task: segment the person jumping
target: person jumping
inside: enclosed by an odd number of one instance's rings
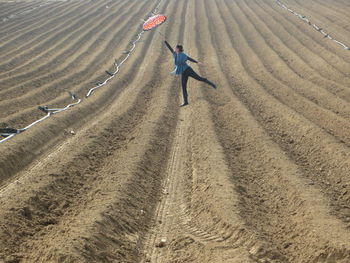
[[[180,107],[188,105],[188,99],[187,86],[188,78],[191,77],[199,81],[205,82],[206,83],[216,89],[216,85],[207,79],[200,76],[189,66],[187,65],[186,61],[188,60],[195,63],[201,63],[191,58],[184,53],[183,46],[178,44],[175,48],[175,50],[173,49],[169,43],[165,40],[164,41],[166,45],[173,55],[174,59],[175,69],[172,73],[176,74],[177,75],[181,75],[181,79],[183,96],[184,102]]]

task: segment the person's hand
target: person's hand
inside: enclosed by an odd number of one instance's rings
[[[197,62],[199,65],[203,65],[203,63],[199,61]]]

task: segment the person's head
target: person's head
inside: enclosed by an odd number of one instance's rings
[[[183,48],[183,46],[179,44],[177,45],[176,45],[175,49],[176,53],[180,53],[184,51]]]

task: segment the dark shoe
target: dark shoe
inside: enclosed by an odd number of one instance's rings
[[[189,105],[188,104],[188,102],[186,102],[181,105],[179,106],[182,107]]]
[[[215,84],[212,82],[208,80],[206,80],[207,83],[215,89],[217,88]]]
[[[211,85],[215,90],[217,87],[214,83],[210,82],[209,81],[209,85]]]

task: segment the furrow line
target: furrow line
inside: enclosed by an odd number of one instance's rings
[[[25,8],[31,5],[34,5],[35,3],[36,2],[32,2],[26,3],[28,2],[24,2],[10,3],[2,2],[0,3],[1,9],[0,16],[3,17],[3,16],[7,16],[8,14],[13,12],[13,10],[18,10],[20,8]]]
[[[92,48],[96,47],[97,43],[104,41],[104,38],[97,38],[97,36],[103,36],[107,34],[106,32],[110,31],[116,23],[120,22],[121,26],[132,19],[125,20],[129,10],[128,8],[118,17],[115,19],[110,19],[114,17],[112,15],[101,21],[96,25],[92,27],[84,27],[81,31],[82,35],[68,46],[62,45],[63,53],[59,53],[60,50],[52,49],[53,52],[58,52],[58,54],[45,60],[46,65],[39,65],[39,68],[33,70],[16,76],[1,80],[1,84],[4,88],[0,93],[3,98],[10,99],[16,97],[17,99],[20,94],[25,94],[24,91],[34,85],[40,87],[39,83],[46,84],[39,81],[42,79],[46,79],[51,74],[57,74],[57,72],[67,71],[69,67],[72,68],[72,64],[77,64],[77,58],[78,58],[85,63],[84,59],[89,57]],[[98,30],[102,25],[105,30]],[[83,30],[88,28],[87,32]],[[82,42],[84,43],[82,45],[78,44]],[[22,90],[18,90],[20,86]],[[13,92],[17,90],[18,93]]]
[[[93,18],[95,13],[105,10],[104,6],[97,10],[94,6],[89,8],[90,11],[84,10],[85,4],[84,6],[80,6],[75,9],[71,10],[71,12],[63,12],[64,15],[60,15],[55,19],[50,20],[54,27],[46,26],[39,28],[42,29],[42,32],[32,32],[29,34],[26,30],[24,34],[20,34],[19,37],[15,38],[13,41],[17,42],[21,45],[17,47],[10,42],[9,47],[13,50],[4,54],[7,55],[3,58],[3,62],[2,66],[7,70],[11,69],[18,65],[18,62],[16,65],[16,59],[13,59],[12,54],[21,55],[23,61],[25,59],[30,55],[34,55],[40,54],[41,48],[42,50],[46,43],[52,46],[56,45],[56,42],[47,42],[51,39],[53,39],[56,37],[61,37],[71,33],[71,29],[83,22],[84,22],[83,18],[88,20]],[[70,14],[75,15],[69,19],[66,16],[72,15]],[[77,20],[73,25],[71,19]],[[34,36],[34,39],[27,39]],[[21,41],[22,37],[25,42]],[[80,14],[84,11],[84,15]],[[117,3],[122,3],[122,0]],[[48,21],[44,16],[45,21]],[[60,23],[61,20],[64,23]],[[57,27],[59,29],[57,32]],[[9,64],[8,62],[12,62]]]
[[[298,63],[292,68],[288,62],[296,57],[293,52],[288,58],[284,58],[289,50],[284,51],[285,47],[283,44],[278,45],[279,36],[270,35],[271,30],[266,27],[259,27],[255,24],[252,24],[257,34],[260,35],[264,42],[256,41],[253,43],[252,47],[261,58],[261,60],[266,68],[275,78],[294,90],[299,94],[307,98],[315,103],[324,107],[326,105],[327,109],[332,111],[349,120],[350,107],[349,103],[330,93],[321,89],[317,86],[304,79],[304,77],[297,72],[294,71],[294,68],[301,68],[300,63]],[[267,46],[272,49],[275,54],[268,54],[261,52],[261,48],[258,51],[257,47],[264,47],[262,46]],[[252,17],[255,15],[246,13],[247,17]],[[287,74],[285,73],[292,70],[292,74]],[[266,33],[263,35],[260,33],[262,30]],[[285,63],[275,62],[281,60]],[[251,20],[256,24],[255,20]],[[350,92],[348,98],[350,99]],[[262,21],[261,19],[256,21]]]
[[[273,258],[278,262],[316,262],[324,258],[339,260],[349,259],[349,248],[347,244],[349,239],[349,234],[345,232],[344,225],[332,217],[321,192],[312,186],[308,185],[303,173],[282,150],[279,145],[272,141],[269,134],[261,124],[261,120],[256,118],[256,112],[251,110],[251,106],[260,105],[260,103],[247,104],[247,100],[242,98],[238,91],[244,83],[249,86],[248,93],[255,88],[245,74],[241,74],[236,82],[226,78],[232,75],[231,55],[222,59],[213,59],[220,69],[218,79],[223,87],[232,87],[232,91],[238,96],[228,94],[227,90],[217,95],[214,101],[226,101],[225,106],[212,104],[211,110],[221,142],[227,156],[236,186],[241,198],[240,207],[241,216],[247,221],[247,227],[256,229],[265,240],[271,240],[285,258],[281,257]],[[230,34],[221,34],[219,39],[219,33],[211,36],[215,43],[213,50],[218,58],[228,48],[226,40]],[[251,249],[256,254],[257,260],[272,260],[264,247]],[[223,15],[217,14],[215,6],[211,5],[209,17],[211,21],[217,21]],[[329,228],[328,224],[332,224],[333,228],[332,237],[329,232],[321,231]],[[218,8],[225,8],[224,3],[217,1]],[[261,96],[255,95],[256,100],[266,100]],[[210,31],[218,25],[214,23]],[[220,23],[226,22],[222,18]],[[206,52],[213,52],[203,48]],[[209,99],[209,94],[205,97]]]
[[[2,41],[1,49],[8,42],[12,39],[14,39],[18,36],[26,32],[28,33],[28,30],[35,30],[37,25],[43,25],[43,21],[47,21],[47,17],[49,14],[51,18],[58,17],[61,13],[55,13],[51,11],[58,10],[62,11],[67,9],[64,7],[72,6],[71,2],[67,2],[63,4],[59,3],[57,5],[44,7],[37,15],[28,17],[27,19],[22,19],[18,21],[14,20],[10,23],[8,22],[3,24],[4,26],[1,31],[1,36],[0,40]],[[78,1],[74,3],[74,6],[83,2]],[[28,37],[32,37],[29,34]],[[12,43],[15,44],[16,42]]]
[[[318,45],[318,41],[308,37],[309,41],[305,41],[304,37],[300,37],[301,34],[305,36],[305,32],[298,30],[292,30],[296,27],[288,21],[280,14],[264,3],[255,2],[261,10],[265,11],[264,22],[266,26],[274,24],[273,25],[277,32],[272,31],[276,35],[280,35],[280,39],[286,47],[287,47],[296,54],[295,55],[305,63],[304,70],[308,70],[305,66],[319,72],[318,76],[321,80],[316,83],[319,85],[325,82],[329,85],[335,85],[331,82],[334,82],[338,85],[343,85],[347,86],[349,84],[349,80],[347,67],[348,63],[340,60],[335,60],[333,54],[324,50],[318,53],[319,49],[314,47]],[[336,83],[337,81],[341,81],[343,83]],[[304,73],[306,78],[309,75]],[[260,12],[254,12],[258,15]],[[304,57],[300,55],[304,53]],[[276,24],[277,21],[280,22]]]
[[[33,2],[25,3],[17,3],[12,7],[14,8],[3,9],[5,10],[1,9],[5,12],[0,12],[0,24],[9,20],[16,16],[16,14],[19,14],[34,8],[40,4],[38,4],[39,2],[37,1],[31,1]]]
[[[164,59],[164,52],[153,51],[159,54],[152,69],[148,66],[139,72],[134,84],[140,95],[134,100],[127,99],[134,91],[130,90],[128,95],[124,94],[125,104],[119,103],[115,106],[90,128],[96,132],[101,129],[99,139],[92,139],[91,144],[86,144],[86,149],[82,149],[86,154],[79,154],[60,171],[52,175],[54,182],[49,184],[47,188],[37,188],[36,193],[37,197],[31,199],[51,200],[57,193],[56,205],[47,211],[47,215],[41,215],[41,219],[45,221],[54,214],[59,221],[46,231],[46,235],[42,236],[34,242],[23,243],[23,247],[19,251],[18,256],[22,255],[27,259],[38,260],[38,253],[43,260],[51,255],[59,256],[63,254],[69,256],[72,249],[67,246],[66,242],[73,248],[79,251],[79,258],[87,258],[93,261],[107,261],[121,257],[119,253],[112,253],[107,256],[93,252],[104,239],[104,251],[117,249],[116,245],[112,236],[116,235],[123,241],[123,235],[130,235],[137,230],[142,232],[137,225],[146,223],[141,221],[138,223],[134,215],[133,225],[126,224],[119,210],[128,205],[127,213],[140,213],[140,209],[130,209],[130,202],[133,203],[137,200],[144,199],[156,202],[154,196],[157,192],[162,166],[167,156],[166,146],[172,135],[171,131],[176,121],[175,105],[168,107],[174,95],[174,90],[170,93],[167,88],[162,89],[166,96],[162,98],[159,92],[159,87],[165,87],[168,81],[157,84],[161,67],[159,62]],[[28,208],[32,213],[32,221],[36,221],[37,214],[42,208],[37,206],[29,198]],[[51,252],[46,250],[40,253],[41,244],[52,239],[56,240]],[[104,228],[112,223],[118,228],[121,224],[126,226],[116,232]],[[141,202],[143,210],[147,214],[152,211],[152,205]],[[56,208],[61,209],[61,204],[68,204],[61,219]],[[94,210],[103,211],[98,217],[85,215],[95,214]],[[111,184],[109,180],[119,180],[120,187]],[[160,102],[163,107],[152,107],[154,101]],[[133,257],[137,256],[137,246],[129,242],[134,248]],[[39,167],[45,179],[47,171],[44,167]],[[110,167],[119,164],[120,170],[114,171]],[[147,169],[143,168],[145,163],[155,163]],[[26,253],[26,247],[38,252]],[[109,115],[113,112],[117,113],[115,118],[111,119]],[[135,198],[135,193],[139,193],[143,198]],[[84,225],[77,232],[76,225]],[[104,234],[109,233],[110,236],[101,235],[101,227]],[[64,241],[60,239],[64,229]],[[102,173],[106,174],[106,177],[98,177]],[[85,232],[85,228],[87,232],[82,235],[78,232]],[[119,107],[126,109],[120,112]],[[148,80],[141,76],[149,76]],[[140,143],[146,145],[140,148]],[[60,191],[60,185],[65,188]],[[117,222],[110,217],[116,217]],[[26,219],[20,218],[27,224]],[[61,234],[56,236],[55,231]],[[108,175],[109,172],[116,175]],[[159,141],[160,136],[164,139]],[[110,213],[115,210],[116,214]],[[139,157],[141,161],[137,164]],[[76,193],[71,196],[72,191]],[[141,152],[146,148],[145,153]],[[129,156],[129,161],[125,163]],[[81,243],[77,243],[77,238]],[[162,75],[166,74],[163,70]],[[101,157],[105,158],[102,162]]]
[[[7,143],[0,145],[1,150],[4,154],[0,156],[0,178],[4,180],[22,169],[38,157],[37,155],[38,151],[45,152],[54,145],[58,144],[60,140],[67,138],[66,128],[76,128],[91,120],[92,116],[96,116],[105,110],[120,94],[125,89],[124,86],[130,81],[134,80],[134,72],[133,68],[141,64],[144,60],[144,56],[132,56],[129,63],[126,63],[121,76],[116,81],[113,87],[108,87],[89,99],[89,102],[73,108],[71,110],[51,118],[37,127],[26,132],[26,136],[18,136]],[[144,40],[144,45],[138,50],[134,53],[145,53],[150,47],[150,35]],[[168,1],[164,3],[167,5]]]
[[[348,30],[345,25],[349,23],[350,22],[348,14],[344,16],[340,16],[338,15],[343,13],[341,12],[334,12],[332,8],[327,7],[323,4],[319,3],[317,6],[317,12],[313,7],[313,5],[309,6],[307,2],[303,2],[303,4],[302,4],[298,1],[294,1],[298,10],[301,10],[302,13],[306,14],[314,19],[316,18],[318,21],[317,23],[328,26],[329,25],[339,30],[335,31],[339,34],[343,35],[346,37],[350,32],[349,28]],[[339,21],[340,23],[337,22]]]
[[[322,35],[325,39],[333,41],[333,44],[335,44],[339,47],[342,47],[343,51],[345,50],[346,51],[350,50],[350,47],[343,43],[338,40],[340,38],[335,38],[333,37],[333,33],[328,33],[331,31],[325,31],[319,23],[317,25],[315,24],[311,21],[304,15],[298,13],[283,4],[280,0],[276,0],[276,4],[283,9],[284,9],[285,13],[287,10],[288,12],[304,22],[304,24],[306,23],[310,29],[314,29],[314,32],[318,31],[317,32]],[[342,36],[344,37],[344,33]]]
[[[81,35],[82,32],[86,33],[86,28],[91,29],[93,23],[95,22],[90,19],[93,17],[98,20],[99,16],[95,17],[94,15],[95,9],[90,12],[85,12],[86,17],[81,17],[83,16],[72,18],[77,21],[72,26],[72,20],[66,20],[67,24],[69,27],[65,29],[64,25],[60,25],[61,31],[58,35],[50,37],[55,39],[54,43],[48,49],[48,45],[43,44],[40,46],[42,50],[39,49],[35,51],[35,48],[31,53],[29,52],[26,56],[22,54],[18,62],[18,66],[14,63],[16,60],[12,61],[11,67],[7,66],[7,70],[2,74],[0,75],[3,79],[7,77],[13,77],[13,75],[17,73],[19,75],[26,71],[41,68],[41,70],[46,69],[42,67],[43,63],[47,63],[47,61],[50,57],[50,54],[56,51],[56,50],[60,50],[68,44],[68,46],[73,46],[77,41],[77,37]],[[68,56],[66,53],[59,53],[60,58]],[[38,39],[36,39],[34,43],[38,43]],[[43,38],[43,40],[48,41],[48,39]],[[29,47],[30,47],[32,43],[28,43]],[[116,7],[120,8],[120,4]],[[100,16],[104,16],[104,14],[100,14]],[[81,19],[86,18],[87,21]],[[58,36],[62,35],[62,37]]]
[[[334,1],[333,0],[332,5],[328,5],[328,2],[326,1],[321,1],[323,0],[319,1],[319,0],[317,1],[321,3],[320,4],[326,5],[331,8],[334,8],[332,9],[337,11],[336,12],[342,13],[344,15],[344,19],[346,17],[348,19],[349,19],[347,15],[347,14],[346,10],[350,8],[350,6],[347,6],[345,5],[349,3],[342,3],[339,5],[340,4],[336,2],[338,1]]]
[[[18,94],[8,93],[12,96],[17,95],[16,100],[9,100],[9,98],[0,105],[6,109],[6,105],[12,104],[11,108],[12,112],[7,112],[7,118],[11,118],[11,113],[16,111],[16,104],[22,108],[25,106],[30,107],[34,104],[39,103],[48,103],[53,100],[61,93],[62,96],[62,90],[55,88],[53,92],[51,87],[65,87],[67,84],[71,86],[72,78],[73,80],[74,86],[79,85],[82,81],[86,81],[85,77],[90,73],[96,72],[100,68],[104,58],[109,57],[116,51],[110,48],[107,53],[105,50],[110,46],[114,46],[113,43],[120,39],[115,37],[125,34],[127,30],[126,26],[130,20],[120,23],[119,20],[123,20],[123,16],[122,16],[105,30],[101,32],[101,37],[108,34],[112,28],[114,30],[116,23],[121,25],[114,34],[105,40],[110,42],[100,46],[99,40],[95,40],[90,46],[87,53],[82,53],[69,64],[60,71],[56,71],[35,81],[40,88],[32,91],[21,96]],[[93,52],[95,48],[98,52],[94,52],[95,56],[91,58],[87,57],[84,61],[84,57]],[[30,84],[21,86],[23,90],[27,86],[28,88],[32,86]],[[142,13],[142,6],[136,10]],[[109,66],[115,61],[109,60]],[[75,72],[70,75],[70,71],[74,69]],[[50,82],[53,78],[55,78],[55,82],[51,83]],[[88,77],[90,83],[92,75]],[[80,65],[82,66],[78,68],[76,64]],[[132,16],[130,19],[135,20]],[[83,70],[79,69],[84,66]],[[101,72],[96,73],[101,75]]]
[[[266,94],[258,83],[249,76],[243,83],[239,85],[241,77],[235,73],[239,72],[243,75],[239,65],[231,65],[238,68],[229,75],[234,76],[236,85],[233,90],[240,99],[249,109],[269,135],[288,155],[298,166],[312,183],[317,184],[327,196],[332,204],[332,212],[346,224],[346,218],[350,212],[336,208],[345,207],[348,199],[348,186],[346,174],[349,169],[349,149],[342,144],[336,141],[317,127],[306,120],[300,115],[294,114],[270,95]],[[240,62],[243,58],[237,53]],[[219,10],[222,16],[223,10]],[[234,48],[234,42],[230,43]],[[237,57],[232,60],[237,61]]]
[[[324,109],[293,92],[285,85],[272,76],[271,75],[264,65],[262,61],[263,54],[260,52],[263,50],[260,43],[259,50],[253,46],[259,38],[251,39],[253,32],[247,33],[238,29],[242,27],[244,22],[247,28],[247,25],[242,17],[243,11],[230,13],[231,7],[227,6],[231,16],[230,20],[233,25],[237,24],[237,32],[241,32],[242,41],[236,41],[242,51],[246,53],[250,53],[250,59],[254,60],[254,64],[250,62],[244,57],[246,69],[266,91],[268,93],[275,97],[276,99],[290,108],[290,110],[298,113],[302,116],[308,119],[316,125],[323,129],[328,133],[334,136],[341,142],[348,144],[350,143],[349,133],[347,132],[349,129],[350,123],[346,120],[339,117],[336,114]],[[328,116],[327,121],[319,116]],[[240,7],[237,6],[231,8],[237,10]],[[331,119],[333,123],[329,122]]]
[[[299,59],[297,59],[294,53],[289,52],[289,49],[285,50],[285,43],[280,43],[277,34],[276,36],[276,40],[272,39],[275,37],[268,34],[270,30],[263,27],[267,33],[262,36],[267,44],[276,51],[277,56],[287,65],[279,64],[275,60],[273,64],[265,63],[265,65],[270,72],[279,80],[293,89],[299,94],[306,97],[315,103],[327,109],[332,111],[346,119],[350,116],[347,109],[349,105],[346,99],[348,97],[350,100],[350,94],[346,96],[346,90],[342,92],[339,90],[336,92],[332,90],[328,91],[328,85],[322,84],[323,80],[316,81],[315,83],[308,79],[306,72],[309,72],[309,76],[314,73],[314,70],[303,66],[305,64]],[[285,74],[289,69],[293,70],[294,74]],[[288,42],[294,42],[291,38]],[[267,63],[270,58],[266,57]],[[257,28],[257,30],[261,30],[261,28]]]

